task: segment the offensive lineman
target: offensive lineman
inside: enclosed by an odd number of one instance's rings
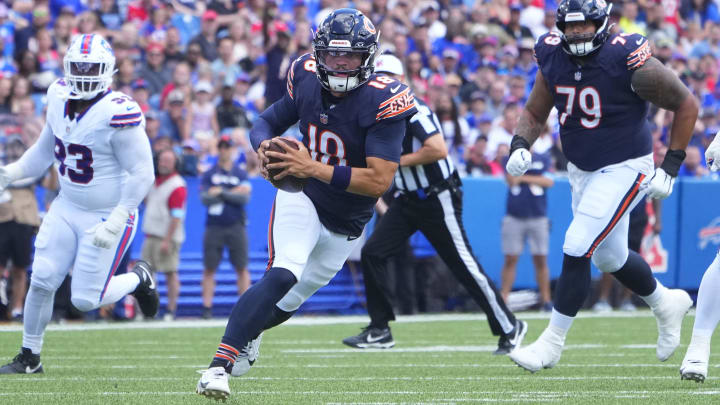
[[[0,368],[0,374],[27,373],[43,373],[40,357],[44,332],[52,313],[54,293],[72,267],[73,273],[71,288],[73,305],[82,311],[88,311],[117,301],[128,293],[134,294],[145,317],[153,317],[157,311],[158,295],[147,263],[139,261],[131,273],[114,276],[120,262],[131,243],[136,231],[137,207],[153,184],[154,174],[150,145],[144,130],[145,121],[137,103],[125,94],[110,89],[116,59],[109,44],[101,35],[78,35],[70,46],[64,58],[64,78],[53,83],[48,90],[47,122],[37,142],[16,162],[0,168],[0,191],[10,183],[19,179],[41,176],[56,159],[60,188],[59,196],[55,199],[43,221],[36,239],[31,281],[24,308],[24,327],[21,351],[12,362]]]
[[[665,198],[670,195],[697,117],[698,103],[675,74],[653,57],[647,39],[638,34],[609,34],[608,19],[611,7],[603,0],[563,0],[558,7],[556,24],[560,32],[551,32],[540,37],[534,47],[539,68],[534,85],[521,117],[511,144],[511,154],[506,167],[509,174],[519,177],[529,168],[531,162],[530,145],[537,139],[553,106],[558,109],[563,150],[569,161],[568,173],[572,191],[573,219],[565,235],[563,268],[557,285],[554,306],[549,325],[535,343],[511,352],[509,357],[521,367],[533,372],[552,367],[559,361],[567,333],[590,288],[590,260],[602,271],[611,273],[623,284],[643,299],[653,311],[658,325],[657,359],[666,361],[679,345],[682,320],[693,302],[684,290],[669,290],[656,281],[648,264],[636,253],[628,250],[628,214],[645,191],[652,198]],[[669,148],[662,165],[653,171],[651,136],[647,121],[648,101],[660,107],[674,112]]]

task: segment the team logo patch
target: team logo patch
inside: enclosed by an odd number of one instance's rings
[[[414,97],[408,87],[405,90],[380,104],[378,113],[375,120],[380,120],[398,115],[414,107]]]
[[[328,115],[325,113],[321,113],[319,118],[321,123],[325,125],[326,124],[328,123]]]
[[[376,34],[376,30],[374,26],[371,21],[367,18],[365,18],[363,19],[364,23],[364,27],[366,30],[372,34]]]

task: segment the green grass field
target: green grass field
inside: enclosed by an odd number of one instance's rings
[[[505,356],[492,356],[497,340],[491,336],[484,318],[468,315],[449,315],[405,317],[392,325],[397,347],[389,350],[355,350],[341,344],[341,339],[358,332],[367,322],[366,317],[300,317],[266,333],[262,344],[260,359],[245,377],[230,379],[232,393],[227,403],[286,404],[351,403],[430,403],[435,404],[493,402],[517,403],[628,404],[659,404],[720,403],[720,371],[717,367],[720,348],[715,342],[709,376],[704,384],[679,380],[679,366],[690,338],[693,318],[686,316],[681,347],[667,363],[659,363],[655,357],[656,325],[648,311],[629,316],[620,314],[601,317],[585,314],[575,321],[561,361],[555,368],[531,374],[517,367]],[[207,366],[224,330],[224,321],[188,321],[171,323],[133,323],[54,326],[47,332],[42,359],[46,374],[27,376],[0,376],[0,404],[206,404],[215,403],[194,393],[199,370]],[[15,356],[21,340],[20,327],[3,325],[0,329],[0,356],[3,363]],[[534,341],[547,324],[547,319],[535,313],[525,313],[519,317],[528,320],[530,327],[525,343]]]

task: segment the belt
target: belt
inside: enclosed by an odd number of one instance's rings
[[[450,189],[456,189],[460,187],[461,183],[456,171],[455,173],[442,181],[426,188],[419,189],[412,191],[400,190],[400,196],[408,199],[417,200],[423,200],[436,195],[443,191]]]

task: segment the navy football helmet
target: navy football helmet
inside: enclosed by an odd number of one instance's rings
[[[323,88],[335,92],[347,92],[353,90],[367,81],[374,71],[374,60],[378,47],[379,34],[370,20],[359,11],[354,9],[345,8],[333,11],[319,26],[312,41],[313,52],[317,65],[316,74]],[[349,70],[335,70],[325,63],[327,55],[339,56],[348,53],[359,53],[363,60],[358,68]]]
[[[606,41],[609,36],[609,17],[612,4],[607,4],[605,0],[564,0],[558,5],[556,24],[561,33],[561,41],[563,49],[568,53],[577,56],[584,56],[588,55],[599,48]],[[566,24],[581,21],[592,21],[596,28],[595,33],[584,34],[580,35],[569,35],[565,33]]]

